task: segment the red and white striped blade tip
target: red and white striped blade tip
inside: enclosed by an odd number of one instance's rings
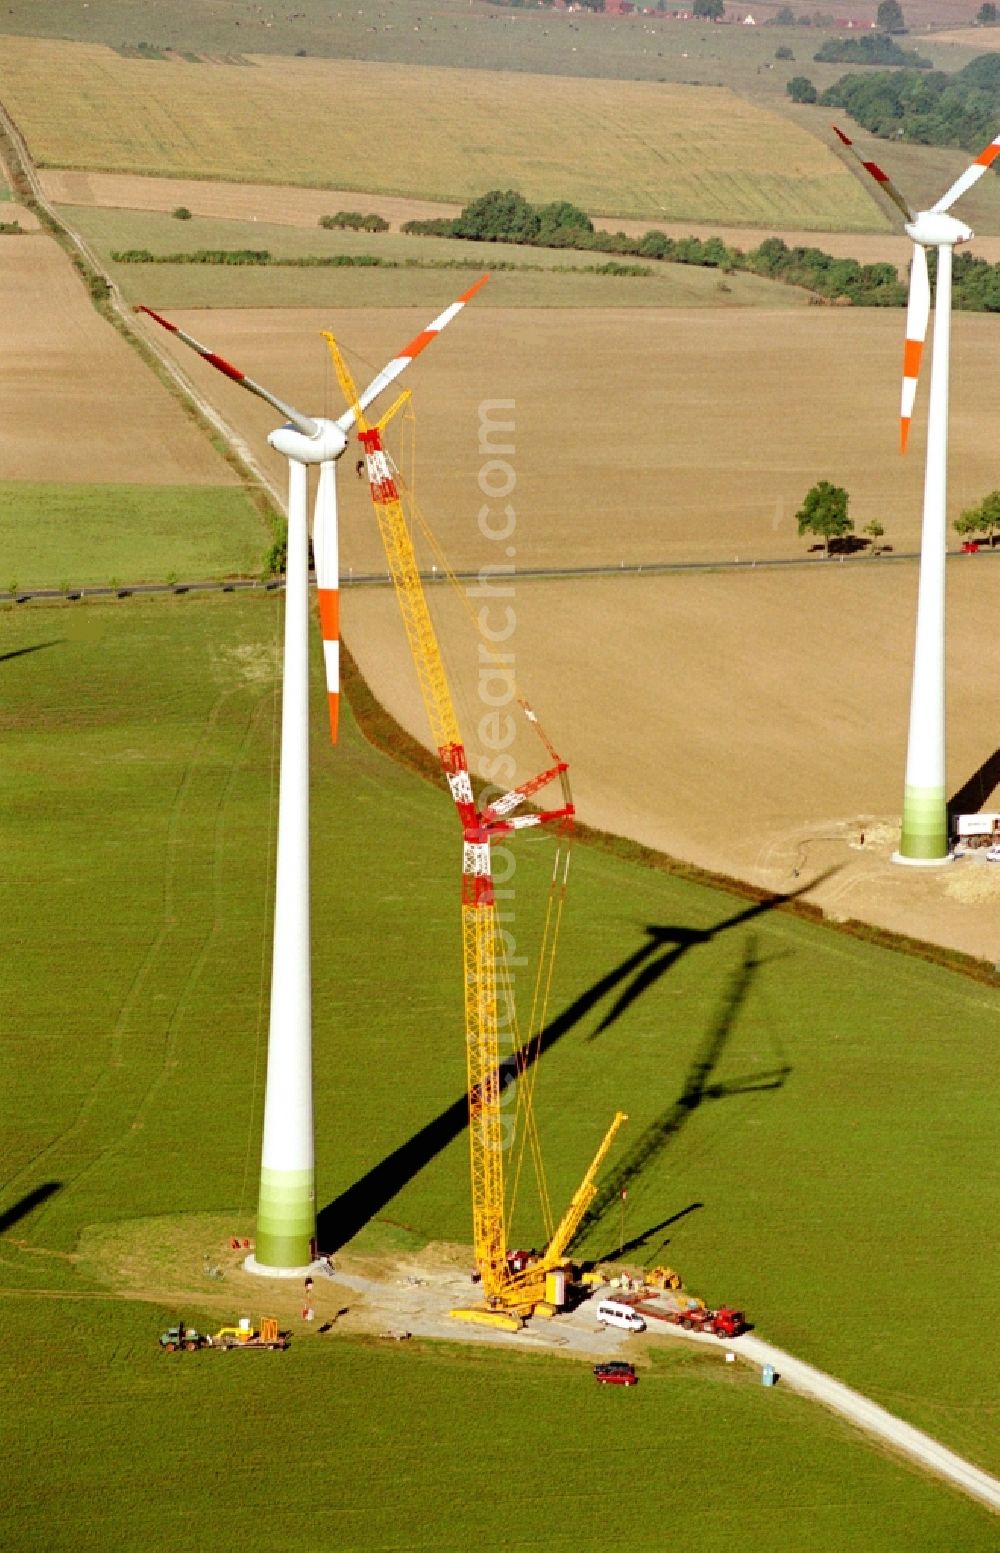
[[[481,277],[405,346],[376,376],[359,396],[359,407],[363,410],[388,387],[453,319],[487,282],[490,277],[488,272]],[[336,422],[346,432],[355,421],[355,409],[352,405]]]
[[[134,310],[148,315],[166,330],[176,335],[222,373],[236,382],[243,382],[246,375],[223,357],[202,344],[171,321],[147,306],[138,304]]]
[[[914,220],[914,213],[905,199],[889,177],[877,163],[862,157],[849,136],[835,124],[831,126],[842,143],[894,203],[908,221]]]
[[[181,328],[147,306],[139,304],[134,310],[149,315],[166,330],[174,334],[221,373],[270,405],[307,436],[314,436],[318,429],[317,423],[300,412],[247,375],[218,353],[211,350]]]
[[[1000,155],[1000,135],[998,135],[970,165],[932,208],[935,213],[946,213],[958,198],[974,185]]]

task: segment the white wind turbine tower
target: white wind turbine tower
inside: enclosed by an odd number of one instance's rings
[[[929,210],[914,213],[884,171],[875,162],[862,159],[848,136],[834,125],[834,132],[903,213],[905,231],[913,243],[904,353],[901,416],[901,451],[905,453],[930,309],[930,289],[926,250],[933,247],[937,255],[934,340],[929,401],[920,568],[908,742],[900,846],[893,859],[903,864],[932,865],[949,861],[945,758],[945,586],[948,416],[952,258],[954,248],[975,236],[967,225],[948,214],[953,204],[978,181],[1000,154],[999,135]]]
[[[336,742],[339,699],[339,579],[335,463],[346,449],[356,410],[352,406],[336,420],[303,415],[152,309],[138,307],[224,374],[271,405],[287,420],[267,437],[269,444],[288,459],[289,479],[282,715],[271,994],[260,1187],[255,1254],[246,1261],[250,1271],[279,1277],[301,1275],[316,1258],[313,1121],[310,932],[308,718],[308,473],[310,465],[319,465],[313,540],[332,739]],[[362,410],[383,392],[455,316],[488,279],[485,275],[422,331],[374,377],[359,400]]]

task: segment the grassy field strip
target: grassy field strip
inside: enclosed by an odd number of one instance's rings
[[[617,260],[609,255],[386,234],[370,235],[195,217],[180,224],[166,215],[101,210],[91,207],[59,207],[62,218],[83,235],[126,299],[155,306],[365,306],[416,304],[489,270],[493,276],[480,305],[549,308],[627,306],[686,307],[800,307],[809,304],[806,292],[755,276],[653,261]],[[276,260],[320,256],[376,256],[388,267],[287,268],[280,266],[117,263],[112,254],[137,249],[162,254],[247,247],[272,253]],[[595,273],[608,260],[625,264],[640,263],[647,273],[639,277]]]
[[[0,545],[6,570],[0,577],[0,588],[83,586],[180,578],[204,578],[259,574],[272,533],[242,490],[233,487],[104,485],[83,485],[9,481],[0,483]]]
[[[483,271],[455,245],[448,268],[367,268],[301,269],[152,265],[108,265],[125,296],[162,309],[335,309],[381,310],[402,306],[432,310],[441,297],[470,285]],[[494,273],[486,307],[552,312],[580,310],[601,311],[707,308],[729,312],[750,308],[799,309],[808,303],[806,293],[748,276],[721,277],[717,271],[678,266],[665,267],[666,274],[637,278],[586,273],[585,261],[564,271],[519,269]]]
[[[566,198],[594,212],[701,220],[775,220],[783,225],[878,230],[887,222],[835,155],[786,118],[745,102],[723,89],[562,80],[524,75],[505,77],[500,114],[496,79],[485,72],[303,60],[257,59],[253,69],[127,60],[101,47],[6,38],[2,45],[5,100],[40,164],[286,183],[291,166],[304,185],[360,189],[460,202],[493,186],[516,186],[532,201]],[[563,150],[564,125],[571,120],[580,140],[598,151],[569,163]],[[379,159],[373,163],[368,124],[374,101],[379,107]]]
[[[629,1484],[615,1510],[617,1536],[655,1548],[667,1523],[673,1535],[701,1553],[796,1553],[834,1547],[913,1553],[915,1525],[927,1546],[988,1553],[991,1517],[937,1484],[871,1452],[841,1424],[790,1393],[766,1392],[738,1366],[721,1367],[687,1355],[657,1354],[630,1402],[627,1422],[616,1397],[596,1388],[584,1368],[550,1359],[459,1351],[445,1344],[397,1346],[302,1337],[279,1362],[245,1363],[207,1354],[173,1362],[154,1351],[155,1333],[171,1315],[107,1302],[90,1319],[99,1341],[82,1343],[75,1312],[53,1301],[35,1313],[20,1303],[3,1313],[0,1368],[8,1381],[17,1355],[18,1439],[0,1529],[12,1549],[129,1547],[186,1552],[208,1544],[224,1553],[262,1541],[281,1548],[316,1546],[316,1528],[343,1553],[397,1553],[401,1526],[412,1553],[525,1550],[529,1543],[509,1530],[529,1501],[537,1518],[551,1521],[545,1542],[559,1553],[578,1547],[581,1531],[597,1536],[608,1517],[609,1481]],[[49,1442],[52,1416],[60,1418],[61,1462],[89,1486],[70,1519],[47,1516],[55,1481]],[[242,1465],[240,1493],[221,1495],[215,1470],[221,1437]],[[739,1441],[739,1450],[699,1451],[678,1471],[677,1439]],[[516,1466],[499,1464],[517,1437]],[[573,1429],[554,1429],[554,1420],[571,1414]],[[12,1429],[8,1412],[0,1438]]]
[[[736,1352],[749,1356],[762,1367],[768,1364],[794,1389],[832,1408],[867,1433],[902,1452],[923,1466],[946,1478],[972,1497],[996,1510],[1000,1510],[1000,1482],[943,1447],[937,1442],[876,1406],[867,1398],[749,1333],[729,1344]]]

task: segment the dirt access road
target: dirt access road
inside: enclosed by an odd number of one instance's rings
[[[761,1370],[770,1364],[784,1385],[829,1408],[869,1436],[938,1475],[995,1510],[1000,1511],[1000,1482],[836,1379],[749,1332],[729,1341],[650,1320],[644,1338],[597,1323],[595,1309],[598,1299],[615,1291],[606,1285],[576,1309],[551,1320],[534,1320],[514,1334],[456,1320],[447,1314],[451,1308],[475,1304],[476,1291],[469,1286],[468,1253],[460,1247],[431,1245],[416,1257],[401,1258],[388,1266],[380,1259],[340,1259],[332,1281],[319,1279],[313,1292],[316,1329],[330,1321],[329,1330],[361,1331],[390,1338],[405,1335],[453,1342],[460,1341],[555,1354],[587,1362],[627,1357],[640,1361],[650,1340],[700,1344],[722,1357],[726,1349]],[[259,1289],[262,1282],[235,1268],[232,1276]],[[265,1281],[270,1297],[274,1281]]]

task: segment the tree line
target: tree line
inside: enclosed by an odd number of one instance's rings
[[[469,270],[469,263],[461,258],[449,259],[411,257],[401,260],[382,255],[352,254],[277,256],[266,250],[244,249],[223,250],[203,249],[184,252],[156,253],[147,249],[112,250],[111,261],[121,264],[194,265],[250,267],[323,268],[377,267],[397,269]],[[623,264],[611,259],[602,263],[585,265],[551,265],[519,261],[494,263],[492,269],[499,271],[529,271],[548,274],[559,273],[592,274],[639,278],[652,276],[653,272],[649,265]]]
[[[860,306],[903,306],[907,292],[893,264],[862,264],[852,258],[834,258],[816,247],[790,246],[775,236],[746,251],[726,244],[721,238],[671,238],[655,228],[636,238],[621,232],[598,231],[586,213],[565,200],[534,206],[515,190],[492,190],[467,205],[457,217],[407,221],[401,229],[407,234],[593,251],[716,268],[726,273],[745,272],[804,288],[829,301],[841,299]],[[956,256],[953,306],[972,311],[1000,311],[1000,267],[968,254]]]
[[[882,65],[907,66],[913,69],[928,70],[933,69],[933,61],[914,50],[901,48],[889,34],[875,32],[852,38],[830,38],[813,55],[814,61],[878,66]]]
[[[859,124],[874,135],[886,138],[902,138],[917,144],[955,146],[977,154],[996,134],[997,103],[1000,98],[1000,52],[976,57],[955,73],[908,69],[844,75],[819,98],[822,105],[842,107]]]

